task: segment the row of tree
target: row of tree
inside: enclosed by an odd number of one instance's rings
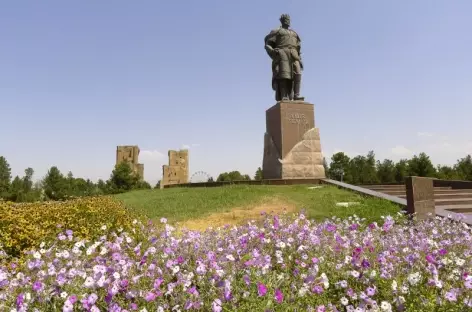
[[[121,163],[116,165],[107,181],[99,180],[95,183],[88,179],[78,178],[74,177],[71,171],[66,176],[55,166],[50,168],[44,178],[37,182],[33,182],[34,169],[27,168],[23,177],[16,176],[12,179],[10,166],[5,157],[0,156],[0,199],[17,202],[30,202],[42,200],[63,200],[68,198],[97,195],[113,194],[120,193],[135,189],[141,189],[152,188],[147,182],[140,180],[127,163]]]
[[[451,166],[441,165],[434,166],[428,155],[423,153],[414,156],[410,159],[402,159],[397,162],[387,159],[380,161],[376,160],[374,152],[370,151],[365,156],[361,155],[351,158],[342,152],[332,155],[329,165],[325,159],[324,164],[327,177],[337,180],[352,184],[393,183],[403,183],[406,176],[414,176],[431,177],[448,180],[472,180],[472,157],[469,155],[458,160],[455,165]],[[250,176],[242,174],[238,171],[222,173],[218,176],[217,181],[251,180]],[[262,180],[263,176],[260,166],[254,176],[254,180]]]
[[[334,154],[329,165],[324,161],[325,169],[329,178],[337,180],[341,180],[347,183],[354,184],[387,183],[403,183],[406,176],[414,176],[429,177],[448,180],[472,180],[472,157],[469,155],[458,160],[453,166],[439,165],[435,166],[432,162],[427,154],[423,153],[414,156],[410,159],[402,159],[397,162],[387,159],[380,161],[376,161],[374,152],[371,151],[365,156],[360,155],[352,158],[342,152]]]

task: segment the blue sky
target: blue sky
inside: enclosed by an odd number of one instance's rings
[[[320,128],[323,151],[328,159],[334,152],[343,151],[352,156],[374,150],[379,158],[399,159],[423,151],[429,154],[435,163],[451,164],[472,151],[472,35],[472,0],[442,1],[431,0],[401,1],[318,1],[313,0],[223,1],[219,0],[179,1],[76,1],[26,0],[0,2],[0,152],[11,164],[13,174],[22,174],[26,167],[35,168],[36,178],[41,178],[50,166],[56,165],[65,173],[70,170],[76,175],[93,179],[108,178],[114,165],[116,145],[138,144],[141,149],[140,159],[145,165],[145,179],[154,183],[161,177],[161,165],[167,163],[167,150],[190,146],[190,172],[205,171],[214,176],[223,171],[236,170],[252,175],[262,162],[265,110],[274,104],[269,59],[263,48],[263,38],[272,29],[278,27],[280,13],[290,13],[292,26],[302,37],[305,68],[302,84],[302,95],[315,105],[315,125]]]

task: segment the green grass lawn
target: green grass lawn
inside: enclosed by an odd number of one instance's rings
[[[135,191],[117,195],[115,196],[124,202],[126,206],[154,220],[166,217],[171,223],[204,218],[211,215],[229,212],[235,209],[250,209],[262,204],[269,202],[289,205],[297,210],[304,209],[307,216],[313,219],[322,220],[327,217],[337,216],[343,218],[354,214],[372,221],[378,221],[383,216],[396,214],[401,209],[397,206],[384,200],[363,197],[354,193],[325,185],[321,188],[315,189],[309,189],[307,185],[283,186],[260,186],[235,185],[231,186],[204,188],[174,188],[162,190],[158,189]],[[344,207],[335,206],[339,202],[359,202],[359,205]]]

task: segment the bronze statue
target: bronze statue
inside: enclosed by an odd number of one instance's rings
[[[305,100],[300,96],[301,72],[303,69],[303,64],[301,58],[301,40],[297,33],[290,29],[290,16],[284,13],[280,18],[281,26],[277,29],[271,31],[265,38],[265,49],[272,60],[272,88],[275,92],[276,101],[299,100]]]

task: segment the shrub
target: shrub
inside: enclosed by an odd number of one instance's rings
[[[468,226],[445,218],[411,224],[402,219],[386,218],[382,225],[368,224],[356,218],[315,223],[300,215],[296,219],[268,217],[262,225],[251,222],[243,226],[197,232],[184,232],[178,239],[173,233],[173,228],[166,224],[163,230],[140,225],[128,232],[103,230],[104,236],[94,242],[74,238],[71,232],[62,234],[58,241],[30,253],[27,262],[18,266],[0,267],[0,310],[31,311],[173,311],[195,310],[219,312],[224,311],[365,311],[446,311],[450,312],[469,311],[472,306],[471,246],[472,234]],[[71,249],[65,242],[75,244]]]
[[[77,237],[90,239],[94,239],[102,232],[101,227],[105,226],[113,231],[120,227],[128,230],[133,219],[131,213],[119,202],[109,197],[89,197],[60,202],[13,203],[0,201],[0,244],[8,255],[12,257],[19,257],[22,252],[40,244],[55,239],[58,233],[67,229],[73,231]]]

